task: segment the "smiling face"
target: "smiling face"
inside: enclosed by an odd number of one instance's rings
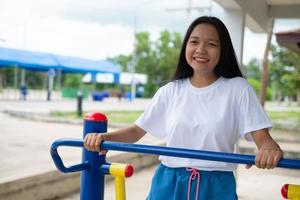
[[[192,67],[194,72],[194,77],[195,75],[208,76],[215,76],[214,71],[215,66],[218,64],[220,57],[221,49],[220,44],[220,40],[217,31],[215,27],[209,24],[200,24],[195,27],[190,36],[187,42],[186,47],[185,56],[188,64]]]

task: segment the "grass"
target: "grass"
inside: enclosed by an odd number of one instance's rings
[[[300,112],[292,111],[268,111],[267,113],[271,120],[274,125],[274,128],[285,129],[300,129]]]
[[[300,129],[300,112],[292,111],[268,111],[267,113],[271,120],[274,125],[274,128],[283,129],[288,129],[291,127],[295,127],[296,129]],[[102,112],[107,116],[109,123],[114,123],[131,124],[141,115],[143,111],[108,111],[106,112]],[[53,112],[52,111],[51,116],[60,118],[71,119],[77,119],[79,120],[83,118],[81,116],[77,116],[77,112]]]
[[[144,111],[112,111],[108,112],[104,112],[104,115],[105,113],[107,117],[109,122],[114,123],[126,123],[131,124],[135,122],[142,113]]]
[[[109,111],[105,112],[101,112],[107,116],[109,124],[110,123],[116,123],[127,124],[131,124],[141,115],[143,111]],[[59,118],[72,119],[82,119],[82,116],[78,116],[76,112],[52,112],[50,115],[50,116]]]

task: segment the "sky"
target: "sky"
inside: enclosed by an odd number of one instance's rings
[[[134,33],[140,31],[149,31],[152,39],[153,40],[157,39],[161,30],[168,30],[172,32],[180,32],[183,36],[187,27],[186,25],[194,18],[203,14],[207,15],[211,14],[219,17],[221,7],[209,0],[191,0],[193,8],[204,8],[200,10],[192,10],[189,15],[184,8],[187,8],[187,0],[111,0],[107,1],[101,0],[88,0],[88,1],[76,0],[0,0],[0,46],[5,47],[47,52],[58,54],[99,60],[104,59],[122,54],[128,55],[133,50],[134,38]],[[243,62],[248,63],[251,58],[255,57],[259,59],[263,58],[264,47],[266,43],[266,34],[260,34],[254,33],[246,28],[245,33]],[[296,20],[276,20],[275,25],[275,32],[296,28],[300,26],[300,19]],[[273,36],[273,44],[276,40]],[[211,6],[211,10],[206,9]]]

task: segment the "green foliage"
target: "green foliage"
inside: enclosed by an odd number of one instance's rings
[[[156,81],[157,84],[162,85],[166,83],[171,78],[175,71],[178,59],[180,48],[181,43],[181,39],[180,34],[176,33],[172,34],[167,31],[162,31],[160,37],[158,40],[155,44],[156,48],[155,54],[158,62],[157,61],[157,66],[159,70],[159,76],[155,75]]]
[[[80,87],[81,83],[81,81],[82,75],[80,74],[66,74],[64,78],[64,84],[63,84],[65,87],[76,88]]]
[[[130,71],[129,67],[131,63],[136,64],[135,71],[138,73],[143,73],[147,74],[148,78],[148,82],[145,86],[145,90],[144,97],[152,97],[156,90],[161,86],[168,82],[171,78],[175,70],[178,58],[180,47],[182,41],[179,33],[171,33],[167,31],[162,31],[157,41],[151,41],[149,32],[140,32],[135,35],[136,39],[135,50],[135,58],[133,55],[125,56],[118,56],[110,59],[122,65],[127,67],[123,67],[124,71]]]
[[[261,85],[260,81],[257,80],[253,78],[249,78],[247,79],[250,84],[254,89],[257,95],[259,95],[259,92]],[[268,86],[267,88],[267,94],[266,96],[267,100],[271,100],[272,98],[272,91]]]
[[[26,84],[28,88],[33,89],[41,89],[46,88],[47,84],[47,80],[44,79],[47,79],[47,75],[46,73],[33,71],[26,70]]]
[[[130,55],[119,55],[117,56],[112,58],[108,58],[108,60],[113,61],[111,62],[118,63],[120,65],[121,71],[130,71],[130,65],[132,61],[132,56]]]
[[[46,83],[45,78],[46,78],[46,74],[42,72],[33,71],[29,70],[25,70],[25,77],[26,77],[25,81],[27,88],[32,89],[42,89],[46,87]],[[11,66],[6,67],[8,68],[4,68],[0,69],[0,74],[2,75],[3,79],[1,85],[2,83],[4,87],[14,87],[14,80],[15,72],[15,68]],[[20,86],[21,82],[21,70],[23,69],[17,68],[17,74],[16,74],[18,78],[18,87]]]
[[[297,94],[297,92],[300,88],[300,57],[299,55],[284,48],[276,46],[271,46],[272,59],[270,65],[270,80],[272,84],[272,88],[273,88],[277,99],[281,100],[284,96],[295,97]]]
[[[247,78],[251,78],[257,80],[261,80],[261,72],[259,67],[259,63],[258,59],[254,58],[252,58],[248,64],[244,66],[244,69],[245,75]]]
[[[1,68],[0,70],[0,74],[1,74],[3,79],[1,85],[2,83],[4,87],[13,87],[14,85],[14,68]]]

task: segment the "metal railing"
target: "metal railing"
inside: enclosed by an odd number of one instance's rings
[[[80,196],[81,200],[103,200],[104,196],[104,175],[109,173],[106,166],[111,164],[106,162],[106,155],[100,155],[96,152],[90,152],[83,148],[82,163],[68,167],[66,167],[58,153],[57,149],[62,146],[83,147],[83,139],[59,139],[54,142],[51,147],[51,156],[57,168],[62,172],[67,173],[81,171],[81,189]],[[135,144],[122,143],[118,142],[104,141],[101,145],[101,149],[120,151],[161,155],[197,159],[244,164],[255,164],[255,155],[248,155],[227,153],[195,150],[187,149],[156,146]],[[103,133],[107,131],[107,121],[106,116],[100,113],[89,113],[84,118],[83,137],[88,133]],[[300,160],[285,159],[283,158],[278,162],[278,167],[293,169],[300,169]]]

